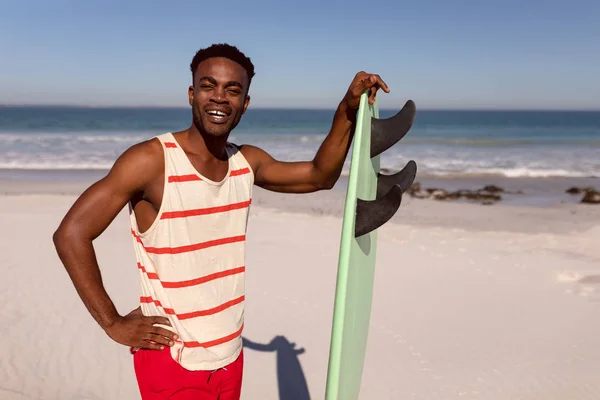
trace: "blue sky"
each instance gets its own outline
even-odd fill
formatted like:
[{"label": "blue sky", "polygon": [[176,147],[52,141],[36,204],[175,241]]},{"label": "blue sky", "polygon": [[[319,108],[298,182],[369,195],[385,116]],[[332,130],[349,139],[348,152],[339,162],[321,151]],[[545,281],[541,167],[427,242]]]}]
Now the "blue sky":
[{"label": "blue sky", "polygon": [[0,0],[0,104],[51,104],[153,106],[187,106],[187,88],[190,82],[189,64],[196,50],[216,42],[226,42],[236,45],[254,60],[257,73],[250,92],[252,107],[335,107],[356,72],[362,70],[379,73],[391,88],[391,93],[380,96],[382,107],[398,108],[409,97],[421,108],[600,109],[600,1],[561,1],[469,1],[424,0],[411,2],[391,1],[301,1],[160,1]]}]

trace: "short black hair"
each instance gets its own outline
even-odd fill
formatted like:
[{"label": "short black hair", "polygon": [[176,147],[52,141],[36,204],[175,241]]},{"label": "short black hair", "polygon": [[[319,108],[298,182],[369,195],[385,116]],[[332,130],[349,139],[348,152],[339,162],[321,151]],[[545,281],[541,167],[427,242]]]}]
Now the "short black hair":
[{"label": "short black hair", "polygon": [[206,48],[198,50],[193,59],[190,65],[190,69],[192,74],[192,83],[194,80],[197,67],[203,61],[209,58],[220,57],[229,59],[241,65],[245,69],[249,79],[249,85],[255,74],[254,66],[251,60],[235,46],[224,43],[219,44],[214,44]]}]

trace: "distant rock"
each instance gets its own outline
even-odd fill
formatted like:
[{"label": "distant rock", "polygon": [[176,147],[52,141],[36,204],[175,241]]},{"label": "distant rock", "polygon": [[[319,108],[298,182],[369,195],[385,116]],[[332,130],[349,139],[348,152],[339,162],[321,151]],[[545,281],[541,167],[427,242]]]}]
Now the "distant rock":
[{"label": "distant rock", "polygon": [[572,187],[568,189],[564,192],[571,194],[579,194],[596,190],[592,187],[579,188],[577,187]]},{"label": "distant rock", "polygon": [[425,190],[422,190],[421,187],[420,183],[416,182],[414,182],[408,189],[406,192],[412,197],[423,199],[430,197],[431,193]]},{"label": "distant rock", "polygon": [[[478,202],[483,205],[490,205],[502,200],[501,194],[523,194],[523,191],[510,192],[501,187],[494,185],[487,185],[480,189],[472,190],[464,190],[450,191],[439,188],[423,188],[419,182],[414,182],[406,192],[409,196],[420,199],[432,199],[440,201],[449,201],[461,199],[465,199],[471,201]],[[600,192],[592,187],[571,187],[565,191],[570,194],[584,194],[580,202],[586,204],[600,204]]]},{"label": "distant rock", "polygon": [[589,204],[600,204],[600,192],[599,192],[595,190],[586,190],[585,194],[581,200],[580,202],[582,203]]},{"label": "distant rock", "polygon": [[436,200],[443,200],[447,199],[448,195],[448,193],[446,190],[440,189],[435,189],[430,192],[432,197]]},{"label": "distant rock", "polygon": [[463,195],[462,191],[459,191],[455,192],[451,192],[446,195],[445,200],[456,200],[463,196]]},{"label": "distant rock", "polygon": [[461,190],[450,192],[444,189],[436,188],[422,188],[419,182],[414,182],[407,191],[410,196],[421,199],[425,199],[429,198],[441,201],[456,200],[463,198],[473,201],[478,201],[486,205],[492,204],[502,199],[498,193],[505,192],[503,188],[491,185],[486,186],[482,189],[472,191],[468,190]]},{"label": "distant rock", "polygon": [[571,187],[564,192],[574,195],[577,194],[584,194],[580,202],[586,204],[600,204],[600,192],[596,190],[592,187],[581,187],[583,188],[575,187]]},{"label": "distant rock", "polygon": [[465,193],[464,197],[471,200],[485,201],[487,202],[491,201],[492,202],[501,200],[501,196],[499,195],[482,193],[480,192],[472,192],[470,193]]},{"label": "distant rock", "polygon": [[491,193],[497,193],[504,192],[504,189],[500,187],[493,185],[488,185],[484,187],[483,190],[484,191]]}]

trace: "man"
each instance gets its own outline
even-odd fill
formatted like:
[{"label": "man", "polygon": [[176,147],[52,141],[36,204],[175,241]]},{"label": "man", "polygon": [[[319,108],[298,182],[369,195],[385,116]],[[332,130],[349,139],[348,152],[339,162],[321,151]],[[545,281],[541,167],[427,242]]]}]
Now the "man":
[{"label": "man", "polygon": [[[143,399],[238,399],[240,395],[243,363],[242,336],[244,308],[245,236],[253,185],[277,192],[304,193],[332,188],[339,177],[351,142],[353,125],[361,94],[368,90],[371,104],[378,89],[390,92],[379,76],[362,72],[356,75],[334,114],[331,129],[312,161],[284,162],[276,160],[263,150],[251,145],[235,146],[227,140],[250,104],[249,87],[255,73],[253,63],[234,46],[219,44],[198,51],[191,63],[192,84],[187,91],[192,112],[192,125],[184,131],[164,134],[132,146],[119,157],[108,174],[85,191],[68,212],[53,237],[57,252],[85,306],[111,339],[132,349],[137,380]],[[124,316],[120,315],[104,289],[92,242],[101,234],[126,205],[129,205],[132,238],[140,276],[141,295],[139,308]]]}]

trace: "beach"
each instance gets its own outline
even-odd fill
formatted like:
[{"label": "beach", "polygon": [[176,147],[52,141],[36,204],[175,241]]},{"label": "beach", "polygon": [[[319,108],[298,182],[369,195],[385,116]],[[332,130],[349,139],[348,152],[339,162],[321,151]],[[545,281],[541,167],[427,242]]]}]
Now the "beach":
[{"label": "beach", "polygon": [[[583,193],[568,194],[569,188],[600,188],[599,146],[600,112],[441,111],[427,110],[418,112],[415,123],[405,138],[381,157],[382,173],[395,173],[412,158],[419,166],[415,183],[404,196],[399,212],[379,230],[373,306],[360,399],[600,399],[597,365],[600,360],[600,324],[597,317],[600,305],[600,204],[582,204]],[[5,228],[0,250],[0,264],[5,277],[0,284],[2,325],[0,351],[0,399],[139,399],[131,355],[127,348],[112,341],[97,325],[80,300],[54,250],[52,234],[79,194],[105,173],[127,147],[158,134],[188,127],[189,109],[144,109],[53,107],[0,107],[0,226]],[[293,195],[254,189],[248,226],[246,268],[245,366],[242,399],[310,400],[324,398],[336,281],[338,253],[350,157],[332,191]],[[260,109],[248,111],[229,139],[234,143],[253,143],[282,161],[311,160],[331,125],[331,110]],[[107,290],[122,315],[139,306],[138,276],[125,208],[94,244]]]},{"label": "beach", "polygon": [[[380,228],[372,316],[360,398],[364,399],[600,399],[597,365],[600,360],[600,250],[600,206],[580,204],[575,200],[542,205],[441,201],[405,196],[400,210],[389,223]],[[81,191],[100,173],[66,179],[41,173],[28,180],[12,173],[0,178],[0,226],[4,227],[0,258],[5,278],[2,282],[0,365],[0,399],[139,399],[129,350],[111,340],[96,324],[79,299],[54,250],[51,237],[60,220]],[[255,189],[248,228],[247,295],[243,399],[318,399],[324,397],[344,194],[342,181],[337,189],[312,194],[286,195]],[[125,208],[95,243],[105,285],[121,314],[139,305],[138,278]],[[557,195],[582,181],[550,183]],[[531,182],[503,180],[505,188],[531,187]],[[464,185],[448,179],[446,185]],[[483,182],[471,182],[474,189]]]}]

